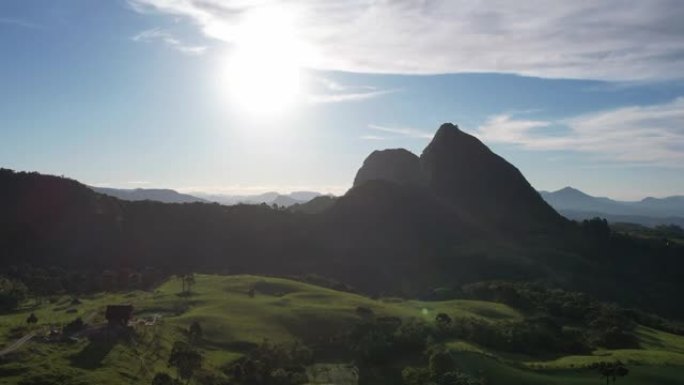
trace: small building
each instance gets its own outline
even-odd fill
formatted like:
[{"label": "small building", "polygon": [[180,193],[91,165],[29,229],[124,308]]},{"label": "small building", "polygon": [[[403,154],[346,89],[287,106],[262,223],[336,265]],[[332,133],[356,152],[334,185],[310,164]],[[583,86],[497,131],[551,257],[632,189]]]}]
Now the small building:
[{"label": "small building", "polygon": [[128,325],[133,313],[133,305],[107,305],[105,316],[110,326],[120,326],[124,327]]}]

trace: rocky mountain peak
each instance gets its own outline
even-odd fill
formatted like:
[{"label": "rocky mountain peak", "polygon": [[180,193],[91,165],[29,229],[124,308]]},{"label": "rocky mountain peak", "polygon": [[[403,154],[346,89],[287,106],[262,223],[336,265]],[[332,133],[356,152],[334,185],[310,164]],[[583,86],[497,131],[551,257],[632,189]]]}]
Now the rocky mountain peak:
[{"label": "rocky mountain peak", "polygon": [[370,180],[382,180],[404,185],[425,185],[426,181],[421,171],[419,157],[405,149],[387,149],[375,151],[366,158],[362,166],[357,173],[354,182],[354,187],[358,186]]}]

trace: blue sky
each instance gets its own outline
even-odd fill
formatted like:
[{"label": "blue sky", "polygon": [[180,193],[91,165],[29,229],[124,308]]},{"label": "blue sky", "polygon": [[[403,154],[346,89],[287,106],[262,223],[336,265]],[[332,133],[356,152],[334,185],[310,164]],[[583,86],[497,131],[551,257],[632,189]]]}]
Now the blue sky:
[{"label": "blue sky", "polygon": [[537,189],[553,190],[571,185],[592,194],[625,199],[684,194],[684,2],[661,0],[646,2],[558,2],[552,10],[547,2],[409,1],[358,1],[354,2],[193,0],[61,1],[8,0],[0,4],[0,167],[70,176],[88,184],[118,187],[169,187],[187,191],[235,193],[306,190],[342,193],[348,188],[364,158],[374,149],[403,147],[419,154],[441,122],[451,121],[479,138],[520,169]]}]

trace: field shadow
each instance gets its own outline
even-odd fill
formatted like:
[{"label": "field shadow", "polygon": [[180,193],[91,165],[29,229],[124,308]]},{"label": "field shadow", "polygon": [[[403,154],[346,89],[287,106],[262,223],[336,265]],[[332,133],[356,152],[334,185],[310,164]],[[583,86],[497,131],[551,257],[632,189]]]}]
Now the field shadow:
[{"label": "field shadow", "polygon": [[653,336],[640,330],[637,330],[636,334],[640,340],[641,340],[651,345],[659,347],[663,347],[665,346],[662,341],[661,341]]},{"label": "field shadow", "polygon": [[79,352],[70,357],[70,361],[72,366],[83,369],[95,369],[101,367],[104,359],[110,352],[116,344],[116,341],[98,340],[96,341],[92,341]]},{"label": "field shadow", "polygon": [[215,349],[222,350],[242,352],[247,352],[254,349],[260,345],[255,343],[246,341],[220,342],[212,341],[208,339],[204,339],[202,345],[206,347],[210,347]]},{"label": "field shadow", "polygon": [[29,369],[27,367],[20,365],[16,363],[2,361],[4,360],[0,356],[0,378],[23,375],[28,372]]}]

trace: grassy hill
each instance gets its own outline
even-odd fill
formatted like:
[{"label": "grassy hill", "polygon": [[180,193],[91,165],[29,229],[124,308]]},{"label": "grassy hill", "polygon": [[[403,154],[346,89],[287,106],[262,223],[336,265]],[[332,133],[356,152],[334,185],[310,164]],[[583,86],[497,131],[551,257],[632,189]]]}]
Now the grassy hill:
[{"label": "grassy hill", "polygon": [[[515,309],[499,303],[465,300],[430,302],[395,299],[374,299],[286,279],[255,276],[226,276],[198,275],[190,296],[180,296],[181,281],[170,279],[153,292],[135,292],[123,294],[101,294],[79,299],[79,305],[67,297],[35,306],[29,304],[15,313],[0,316],[0,346],[7,346],[24,335],[36,330],[37,336],[16,350],[0,358],[0,383],[14,384],[28,378],[46,378],[66,384],[149,384],[156,371],[171,371],[166,364],[169,352],[174,341],[185,339],[185,332],[193,321],[199,321],[203,330],[203,341],[198,345],[205,358],[204,370],[221,378],[221,366],[237,359],[267,339],[273,343],[299,341],[310,343],[337,335],[359,323],[358,307],[370,308],[377,317],[398,317],[405,320],[412,318],[434,323],[435,315],[442,312],[459,317],[472,317],[490,322],[521,320],[525,315]],[[684,373],[684,337],[640,326],[637,331],[642,349],[596,351],[591,355],[541,358],[518,356],[491,351],[463,341],[450,341],[447,346],[458,354],[458,364],[480,373],[491,384],[600,384],[602,380],[598,375],[580,367],[592,362],[609,358],[619,359],[630,365],[631,374],[620,382],[626,384],[674,384]],[[103,324],[106,304],[131,303],[135,308],[135,316],[140,319],[162,318],[152,326],[136,325],[136,338],[126,342],[96,343],[82,337],[70,342],[43,342],[40,336],[45,333],[48,324],[63,325],[80,315],[91,327]],[[36,326],[27,329],[25,320],[32,311],[40,319]],[[253,287],[256,293],[252,298],[248,293]]]}]

